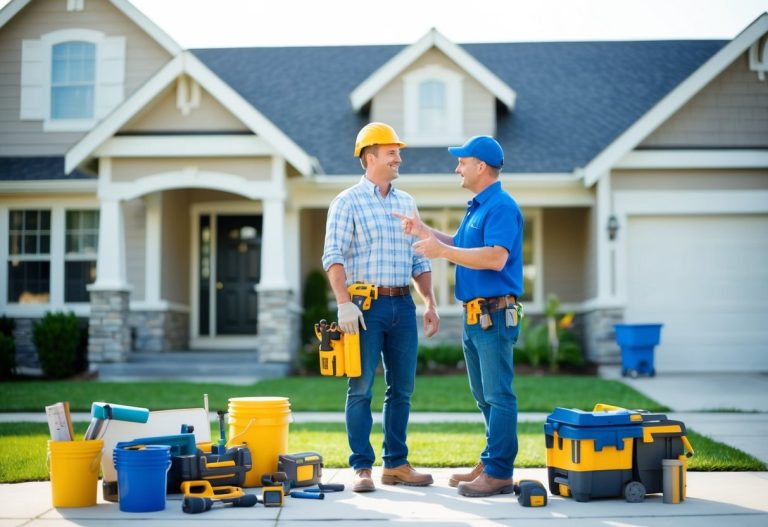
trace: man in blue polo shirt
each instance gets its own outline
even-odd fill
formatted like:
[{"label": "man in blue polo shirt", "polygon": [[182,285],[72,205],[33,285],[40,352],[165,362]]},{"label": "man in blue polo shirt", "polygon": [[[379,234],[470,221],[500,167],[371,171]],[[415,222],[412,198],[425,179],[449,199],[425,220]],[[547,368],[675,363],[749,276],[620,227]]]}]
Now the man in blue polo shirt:
[{"label": "man in blue polo shirt", "polygon": [[416,212],[408,217],[399,214],[405,233],[420,237],[414,245],[415,252],[431,258],[444,258],[456,264],[455,297],[464,304],[463,347],[471,391],[485,419],[487,443],[478,463],[470,472],[451,476],[449,483],[457,487],[460,495],[478,497],[513,492],[513,468],[518,449],[517,429],[517,402],[513,387],[513,347],[517,340],[522,309],[517,301],[523,292],[522,259],[523,231],[523,216],[516,202],[501,186],[499,176],[504,160],[503,150],[496,140],[488,136],[475,136],[461,146],[447,149],[459,159],[455,172],[462,177],[462,186],[475,194],[457,231],[453,236],[434,230],[422,223]]}]

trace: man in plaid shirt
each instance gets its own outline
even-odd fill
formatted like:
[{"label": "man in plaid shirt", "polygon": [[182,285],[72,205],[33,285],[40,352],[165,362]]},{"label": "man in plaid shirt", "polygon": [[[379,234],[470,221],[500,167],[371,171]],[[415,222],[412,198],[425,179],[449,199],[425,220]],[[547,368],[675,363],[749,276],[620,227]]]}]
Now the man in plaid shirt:
[{"label": "man in plaid shirt", "polygon": [[[375,487],[371,475],[375,454],[370,442],[372,389],[380,357],[382,357],[387,388],[383,408],[383,467],[382,483],[426,486],[433,482],[432,475],[416,472],[408,462],[406,432],[410,409],[410,398],[414,388],[417,359],[418,337],[414,304],[409,287],[411,280],[425,304],[424,331],[429,338],[437,332],[439,323],[432,286],[431,265],[428,258],[415,255],[412,246],[415,237],[404,234],[394,213],[411,216],[416,210],[415,202],[409,194],[394,188],[392,183],[399,175],[400,149],[406,146],[391,127],[382,123],[370,123],[359,132],[354,149],[365,172],[360,182],[339,194],[330,205],[327,220],[323,263],[338,305],[338,322],[343,331],[353,334],[360,332],[362,376],[349,378],[345,413],[349,445],[352,452],[348,460],[355,471],[353,490],[357,492],[373,491]],[[347,287],[356,282],[377,285],[378,297],[364,313],[352,302]]]}]

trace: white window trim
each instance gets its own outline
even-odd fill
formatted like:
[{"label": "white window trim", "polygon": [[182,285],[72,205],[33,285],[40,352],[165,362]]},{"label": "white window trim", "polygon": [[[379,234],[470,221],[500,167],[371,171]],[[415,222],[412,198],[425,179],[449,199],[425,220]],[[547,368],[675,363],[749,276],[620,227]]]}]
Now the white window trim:
[{"label": "white window trim", "polygon": [[[65,229],[66,210],[99,210],[99,204],[94,200],[77,200],[52,204],[49,199],[37,200],[33,199],[0,206],[0,260],[2,267],[0,274],[0,311],[10,317],[41,317],[48,311],[72,311],[78,316],[88,316],[90,312],[90,304],[81,302],[77,303],[64,303]],[[49,302],[38,304],[22,304],[7,301],[8,287],[8,277],[7,264],[9,260],[8,246],[9,240],[9,210],[51,210],[51,234],[49,259],[51,267]]]},{"label": "white window trim", "polygon": [[[85,131],[91,129],[97,121],[96,112],[100,71],[99,64],[99,58],[101,46],[105,38],[105,34],[99,31],[83,29],[65,29],[46,34],[41,37],[43,56],[43,66],[45,74],[43,78],[43,98],[44,108],[43,131]],[[51,119],[51,94],[52,50],[55,45],[71,41],[82,41],[96,45],[93,113],[93,117],[88,119]]]},{"label": "white window trim", "polygon": [[[124,81],[125,37],[109,37],[103,32],[86,29],[62,29],[45,34],[36,40],[24,40],[24,49],[39,55],[35,57],[39,60],[38,67],[34,67],[34,72],[25,72],[24,68],[32,68],[29,61],[33,58],[22,55],[22,99],[31,96],[25,90],[38,88],[41,92],[31,100],[40,105],[42,116],[26,115],[23,103],[21,120],[43,120],[43,130],[47,132],[68,132],[89,131],[110,109],[105,105],[114,106],[115,93],[107,95],[107,91],[113,91],[114,84],[119,86],[117,99],[123,100],[122,88]],[[87,42],[96,45],[93,113],[93,117],[85,119],[51,119],[51,96],[52,50],[55,45],[72,41]],[[110,70],[115,79],[105,78],[106,70]],[[119,64],[117,70],[107,64]],[[107,90],[107,84],[113,85]]]},{"label": "white window trim", "polygon": [[[438,65],[429,65],[413,71],[403,76],[404,94],[404,140],[410,146],[444,146],[461,143],[465,140],[463,132],[463,82],[464,76],[454,71]],[[419,125],[419,88],[422,83],[431,80],[442,82],[446,88],[447,121],[449,126],[438,136],[422,135]]]}]

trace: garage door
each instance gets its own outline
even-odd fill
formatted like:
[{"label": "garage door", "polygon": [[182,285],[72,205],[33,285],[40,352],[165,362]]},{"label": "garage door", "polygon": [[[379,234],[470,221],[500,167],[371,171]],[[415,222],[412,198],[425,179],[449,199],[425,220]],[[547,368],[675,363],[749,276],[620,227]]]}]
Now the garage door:
[{"label": "garage door", "polygon": [[768,371],[768,215],[748,216],[676,216],[630,217],[628,227],[627,300],[626,322],[631,323],[660,322],[664,324],[660,346],[656,348],[655,360],[657,371]]}]

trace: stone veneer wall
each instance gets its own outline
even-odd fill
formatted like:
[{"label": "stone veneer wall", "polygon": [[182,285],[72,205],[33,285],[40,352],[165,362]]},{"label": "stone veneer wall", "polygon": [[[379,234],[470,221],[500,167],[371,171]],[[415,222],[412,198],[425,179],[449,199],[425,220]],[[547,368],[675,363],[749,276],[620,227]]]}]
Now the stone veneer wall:
[{"label": "stone veneer wall", "polygon": [[179,350],[186,350],[189,346],[189,314],[175,311],[132,311],[129,316],[129,321],[132,333],[133,349],[140,352],[148,351],[155,352]]},{"label": "stone veneer wall", "polygon": [[90,303],[91,311],[89,325],[88,357],[89,363],[112,362],[124,362],[131,347],[131,338],[128,320],[129,314],[129,299],[130,293],[126,291],[99,291],[90,291]]},{"label": "stone veneer wall", "polygon": [[295,363],[300,344],[300,335],[299,326],[301,318],[300,308],[296,305],[293,293],[289,290],[260,290],[258,294],[258,342],[259,359],[263,362],[276,362]]},{"label": "stone veneer wall", "polygon": [[585,356],[590,362],[601,364],[621,364],[620,350],[615,341],[615,332],[613,325],[623,323],[623,309],[599,309],[581,314],[584,326]]}]

